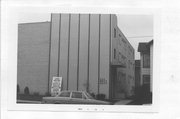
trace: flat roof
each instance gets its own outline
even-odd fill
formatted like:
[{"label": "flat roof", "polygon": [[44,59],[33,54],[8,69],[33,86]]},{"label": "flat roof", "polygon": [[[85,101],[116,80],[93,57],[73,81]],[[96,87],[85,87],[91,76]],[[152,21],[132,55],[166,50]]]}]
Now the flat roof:
[{"label": "flat roof", "polygon": [[43,22],[34,22],[22,23],[18,23],[18,25],[24,25],[33,24],[37,24],[48,23],[52,23],[49,21],[45,21]]},{"label": "flat roof", "polygon": [[152,40],[148,42],[140,42],[138,46],[138,52],[147,52],[151,49],[149,47],[152,43],[153,45],[153,40]]}]

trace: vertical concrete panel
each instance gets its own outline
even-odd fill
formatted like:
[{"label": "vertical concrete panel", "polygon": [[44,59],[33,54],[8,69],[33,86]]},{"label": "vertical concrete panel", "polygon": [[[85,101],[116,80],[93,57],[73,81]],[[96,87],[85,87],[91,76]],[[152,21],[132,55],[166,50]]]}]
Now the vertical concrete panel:
[{"label": "vertical concrete panel", "polygon": [[71,90],[76,90],[77,88],[77,62],[78,56],[77,58],[78,54],[78,31],[79,15],[75,14],[71,14],[70,30],[70,44],[69,51],[70,49],[69,56],[69,85],[68,89]]},{"label": "vertical concrete panel", "polygon": [[63,90],[67,90],[67,70],[68,54],[68,38],[69,32],[68,34],[69,30],[69,14],[61,14],[61,23],[60,27],[61,25],[60,34],[60,59],[59,63],[60,61],[59,70],[59,76],[63,78],[63,87],[62,85]]},{"label": "vertical concrete panel", "polygon": [[88,39],[89,33],[88,35],[89,31],[89,15],[83,14],[81,14],[80,17],[80,36],[79,51],[79,74],[78,87],[79,85],[78,90],[86,90],[87,82],[87,74],[88,68],[87,70],[88,66]]},{"label": "vertical concrete panel", "polygon": [[92,14],[91,16],[90,14],[90,42],[89,46],[90,44],[89,59],[89,91],[95,94],[99,93],[98,92],[98,52],[99,30],[99,15]]},{"label": "vertical concrete panel", "polygon": [[52,14],[51,23],[51,37],[50,52],[50,67],[49,82],[50,82],[49,84],[50,88],[51,86],[52,79],[53,77],[58,75],[58,63],[59,47],[59,27],[60,15],[58,14]]},{"label": "vertical concrete panel", "polygon": [[109,52],[110,44],[109,45],[110,41],[110,15],[101,15],[100,28],[100,78],[102,81],[100,85],[99,86],[99,93],[106,94],[106,98],[109,98],[109,54],[110,56]]}]

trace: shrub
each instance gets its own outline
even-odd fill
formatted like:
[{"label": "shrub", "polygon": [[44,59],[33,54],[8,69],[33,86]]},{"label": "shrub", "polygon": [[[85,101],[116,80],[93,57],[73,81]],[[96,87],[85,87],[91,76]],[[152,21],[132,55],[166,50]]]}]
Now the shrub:
[{"label": "shrub", "polygon": [[27,87],[25,87],[24,92],[25,95],[29,95],[29,88]]},{"label": "shrub", "polygon": [[97,94],[96,97],[98,100],[105,100],[105,94]]},{"label": "shrub", "polygon": [[145,103],[152,103],[152,93],[150,91],[150,86],[145,84],[144,85],[137,87],[136,86],[135,93],[135,100],[136,100],[142,103],[142,104]]},{"label": "shrub", "polygon": [[94,98],[95,98],[95,94],[94,93],[90,93],[90,95]]},{"label": "shrub", "polygon": [[34,92],[33,95],[35,96],[39,96],[39,92]]},{"label": "shrub", "polygon": [[51,96],[51,95],[48,91],[47,93],[46,91],[45,96]]}]

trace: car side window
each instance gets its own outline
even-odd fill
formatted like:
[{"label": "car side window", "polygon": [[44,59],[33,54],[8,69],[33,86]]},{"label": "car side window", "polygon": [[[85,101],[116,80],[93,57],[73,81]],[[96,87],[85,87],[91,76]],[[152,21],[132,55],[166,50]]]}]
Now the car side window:
[{"label": "car side window", "polygon": [[86,99],[86,97],[83,93],[82,95],[82,98],[85,99]]},{"label": "car side window", "polygon": [[70,97],[70,92],[63,92],[58,96],[61,97]]},{"label": "car side window", "polygon": [[80,92],[72,92],[72,98],[78,98],[82,99],[82,93]]}]

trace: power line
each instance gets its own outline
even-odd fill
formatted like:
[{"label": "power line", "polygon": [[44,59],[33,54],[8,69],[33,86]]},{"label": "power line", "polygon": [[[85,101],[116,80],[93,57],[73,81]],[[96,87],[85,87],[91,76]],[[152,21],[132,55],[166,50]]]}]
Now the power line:
[{"label": "power line", "polygon": [[126,37],[129,38],[141,38],[150,37],[154,37],[152,36],[133,36],[131,37]]}]

